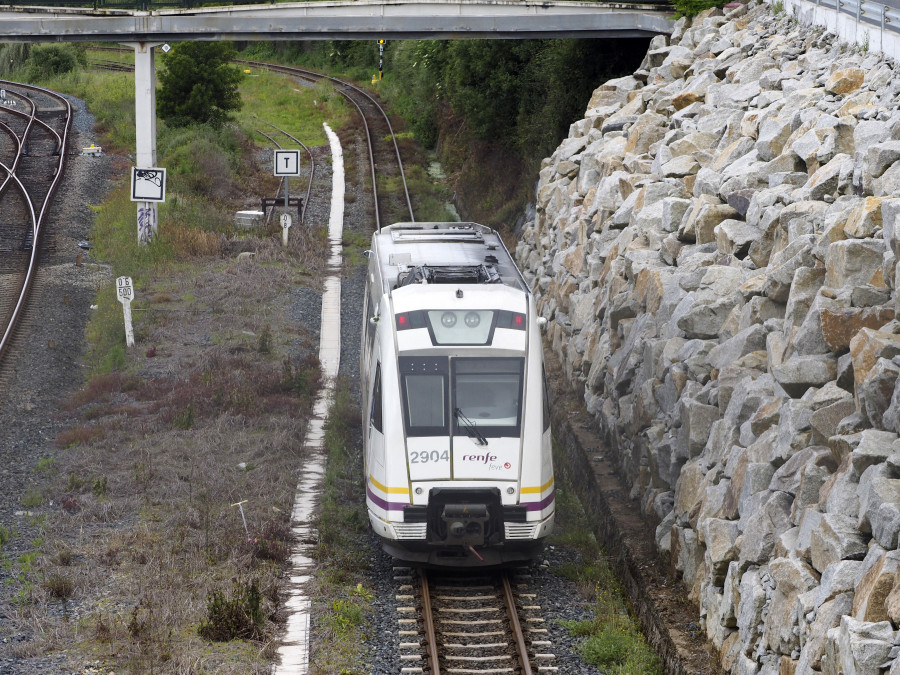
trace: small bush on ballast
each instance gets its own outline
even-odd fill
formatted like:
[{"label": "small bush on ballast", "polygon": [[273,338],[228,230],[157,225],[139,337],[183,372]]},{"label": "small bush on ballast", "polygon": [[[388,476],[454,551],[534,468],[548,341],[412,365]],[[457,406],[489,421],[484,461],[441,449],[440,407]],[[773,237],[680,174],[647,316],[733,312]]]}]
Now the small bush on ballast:
[{"label": "small bush on ballast", "polygon": [[260,640],[263,636],[264,619],[261,604],[261,595],[254,581],[249,584],[234,582],[230,597],[224,591],[215,591],[207,597],[207,618],[198,628],[199,636],[211,641],[228,641],[236,639]]}]

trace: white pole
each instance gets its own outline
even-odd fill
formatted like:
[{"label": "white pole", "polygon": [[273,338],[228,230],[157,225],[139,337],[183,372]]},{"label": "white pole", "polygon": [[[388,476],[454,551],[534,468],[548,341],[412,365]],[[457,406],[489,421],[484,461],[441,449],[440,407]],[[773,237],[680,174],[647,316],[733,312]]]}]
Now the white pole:
[{"label": "white pole", "polygon": [[285,191],[284,195],[285,201],[285,214],[289,214],[290,210],[289,201],[289,177],[285,175]]},{"label": "white pole", "polygon": [[132,278],[123,276],[116,279],[117,291],[117,300],[122,304],[123,308],[124,319],[126,338],[126,346],[130,348],[134,345],[134,336],[130,304],[134,296],[134,290]]},{"label": "white pole", "polygon": [[131,306],[131,301],[122,302],[123,306],[126,339],[126,346],[129,348],[134,346],[134,334],[132,322]]},{"label": "white pole", "polygon": [[[162,43],[127,43],[135,49],[135,74],[136,168],[153,168],[157,166],[156,140],[156,112],[155,63],[154,46]],[[158,234],[158,208],[156,202],[137,202],[137,214],[138,242],[144,244],[149,243]]]}]

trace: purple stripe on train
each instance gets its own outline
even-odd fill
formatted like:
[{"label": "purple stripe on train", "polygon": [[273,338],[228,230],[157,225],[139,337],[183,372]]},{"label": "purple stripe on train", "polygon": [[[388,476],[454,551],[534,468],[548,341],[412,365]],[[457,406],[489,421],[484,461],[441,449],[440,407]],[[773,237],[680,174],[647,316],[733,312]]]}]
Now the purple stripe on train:
[{"label": "purple stripe on train", "polygon": [[[407,502],[390,502],[375,494],[367,484],[367,496],[374,504],[383,509],[389,511],[401,511],[410,504]],[[527,511],[539,511],[544,509],[554,501],[555,489],[546,497],[540,501],[523,503]]]},{"label": "purple stripe on train", "polygon": [[542,510],[554,501],[555,490],[551,491],[549,495],[540,501],[536,502],[526,503],[522,504],[527,507],[526,508],[527,511],[538,511]]},{"label": "purple stripe on train", "polygon": [[407,502],[399,503],[401,502],[390,502],[375,494],[367,484],[367,495],[370,500],[379,507],[387,511],[401,511],[410,504]]}]

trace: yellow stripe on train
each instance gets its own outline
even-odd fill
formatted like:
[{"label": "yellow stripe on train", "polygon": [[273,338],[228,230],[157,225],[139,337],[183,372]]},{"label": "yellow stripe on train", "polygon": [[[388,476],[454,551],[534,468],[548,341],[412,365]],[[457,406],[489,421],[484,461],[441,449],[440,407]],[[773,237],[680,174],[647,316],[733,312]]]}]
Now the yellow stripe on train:
[{"label": "yellow stripe on train", "polygon": [[539,487],[522,487],[520,491],[522,495],[523,494],[527,494],[542,493],[550,488],[554,484],[554,479],[551,477],[545,484]]},{"label": "yellow stripe on train", "polygon": [[370,475],[369,480],[372,485],[381,491],[387,494],[402,494],[409,495],[409,487],[386,487]]}]

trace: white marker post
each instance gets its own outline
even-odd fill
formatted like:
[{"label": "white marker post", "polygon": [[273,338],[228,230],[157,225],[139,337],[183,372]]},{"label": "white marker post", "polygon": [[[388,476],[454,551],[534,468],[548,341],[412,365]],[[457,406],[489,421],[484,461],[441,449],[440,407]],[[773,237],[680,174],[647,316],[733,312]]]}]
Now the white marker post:
[{"label": "white marker post", "polygon": [[283,230],[283,246],[286,247],[288,246],[288,237],[289,229],[292,224],[292,220],[290,214],[286,213],[281,215],[280,220],[281,226]]},{"label": "white marker post", "polygon": [[[290,207],[289,202],[289,176],[300,176],[300,150],[274,150],[274,175],[277,177],[284,177],[285,181],[284,203],[286,216]],[[284,228],[284,236],[285,247],[287,244],[287,229],[284,225],[284,221],[282,218],[282,226]]]},{"label": "white marker post", "polygon": [[134,337],[130,304],[134,297],[134,291],[131,278],[123,276],[116,279],[117,287],[117,299],[123,305],[124,319],[126,338],[126,344],[129,348],[134,346]]}]

